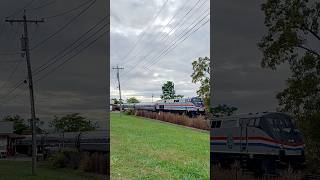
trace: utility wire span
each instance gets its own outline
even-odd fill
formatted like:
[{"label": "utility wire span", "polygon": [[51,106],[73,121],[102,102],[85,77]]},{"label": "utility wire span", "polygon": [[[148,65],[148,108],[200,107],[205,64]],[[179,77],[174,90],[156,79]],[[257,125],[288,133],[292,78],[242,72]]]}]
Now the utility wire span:
[{"label": "utility wire span", "polygon": [[7,83],[10,82],[10,81],[14,75],[17,71],[17,69],[18,69],[20,64],[21,64],[22,61],[21,60],[17,62],[16,63],[14,66],[14,67],[13,71],[9,74],[8,78],[4,81],[0,87],[0,90],[6,87]]},{"label": "utility wire span", "polygon": [[[72,49],[65,53],[58,59],[55,59],[60,55],[62,55],[58,53],[57,56],[54,57],[55,61],[51,61],[49,65],[48,63],[45,67],[38,69],[37,70],[34,74],[35,75],[36,75],[48,68],[52,65],[59,61],[62,58],[66,56],[71,53],[73,53],[71,52],[79,47],[85,42],[94,36],[105,28],[108,24],[109,23],[105,24],[100,28],[99,28],[97,32],[96,32],[85,39]],[[66,49],[62,51],[68,50]]]},{"label": "utility wire span", "polygon": [[[68,46],[64,50],[59,52],[57,55],[52,58],[51,58],[45,63],[41,66],[35,69],[34,75],[36,75],[40,73],[40,70],[43,71],[44,66],[48,65],[50,62],[50,64],[54,64],[51,60],[57,59],[56,58],[68,49],[67,48],[71,47],[77,42],[99,25],[101,25],[101,23],[109,17],[105,16],[100,20],[86,32],[83,34],[75,41]],[[19,81],[10,89],[8,93],[0,97],[6,97],[7,97],[18,88],[23,85],[24,81]],[[97,39],[95,39],[94,42],[92,42],[84,48],[80,49],[83,50],[87,48],[93,44]],[[104,23],[103,27],[106,27],[109,23],[105,24]],[[99,31],[94,32],[96,33],[101,31],[101,28],[97,30]],[[88,38],[86,39],[80,43],[80,44],[87,40],[90,39]],[[70,59],[66,61],[68,61],[75,57],[74,55],[72,58],[68,58]],[[56,60],[55,62],[57,62],[59,60],[61,60],[61,56],[60,59]],[[81,53],[78,50],[77,55]],[[60,63],[59,67],[63,66]],[[39,79],[34,82],[40,81]],[[103,37],[101,36],[97,37],[99,38]],[[46,70],[49,67],[45,67]],[[42,80],[45,77],[41,77]],[[51,70],[52,72],[56,70]],[[79,45],[77,46],[78,48],[79,46]],[[65,64],[65,63],[66,62],[62,63]],[[92,36],[89,37],[91,38]],[[65,55],[67,55],[66,53]],[[49,74],[48,72],[47,74]],[[45,76],[47,76],[46,74]],[[57,67],[56,68],[57,70]],[[3,98],[0,98],[1,99]]]},{"label": "utility wire span", "polygon": [[40,81],[55,71],[60,68],[66,63],[71,60],[75,57],[79,55],[81,53],[86,49],[87,49],[91,46],[98,40],[104,36],[108,30],[104,32],[88,44],[84,47],[77,51],[76,54],[72,55],[72,56],[65,60],[60,64],[54,68],[52,69],[48,72],[36,80],[36,82],[39,82]]},{"label": "utility wire span", "polygon": [[[190,0],[186,0],[188,1],[184,3],[183,7],[181,7],[177,10],[176,11],[176,12],[171,18],[165,26],[161,26],[163,27],[159,30],[160,34],[167,26],[168,28],[168,26],[181,11],[179,10],[183,10],[187,5]],[[132,59],[136,58],[141,51],[145,49],[141,48],[139,52],[137,53],[136,54],[133,58],[130,59]],[[158,36],[153,36],[153,38],[149,41],[151,42],[155,40]],[[125,61],[122,65],[125,66],[128,62],[132,62],[130,61]]]},{"label": "utility wire span", "polygon": [[139,34],[138,38],[130,50],[121,58],[121,62],[123,62],[133,51],[137,46],[138,44],[142,39],[145,35],[146,32],[149,28],[153,21],[157,20],[156,19],[160,14],[168,2],[168,0],[166,0],[160,9],[157,13],[148,24],[145,29],[144,29],[142,33]]},{"label": "utility wire span", "polygon": [[[156,56],[152,59],[150,60],[152,66],[156,60],[160,59],[161,56],[165,54],[166,55],[171,51],[176,48],[176,47],[178,44],[176,44],[180,41],[178,40],[184,39],[179,43],[179,44],[183,42],[184,41],[194,33],[198,30],[204,25],[210,21],[208,20],[206,21],[195,30],[188,35],[190,36],[186,36],[191,30],[195,29],[196,26],[200,23],[207,17],[209,17],[207,16],[211,14],[208,14],[204,17],[194,25],[194,26],[181,36],[180,37],[179,39],[175,41],[172,45],[165,48],[164,48],[160,54],[161,55]],[[127,74],[135,68],[133,68],[128,71],[127,71],[126,75]],[[127,79],[123,82],[125,82],[129,79]],[[183,39],[183,37],[187,37],[185,38]],[[136,65],[135,67],[137,67]]]},{"label": "utility wire span", "polygon": [[[204,19],[210,15],[209,10],[211,9],[208,9],[202,13],[199,18],[200,20],[199,22],[198,19],[197,19],[191,23],[187,28],[186,26],[186,29],[177,36],[177,39],[174,39],[171,43],[172,43],[170,47],[170,43],[169,42],[169,46],[166,48],[162,49],[162,51],[166,51],[166,49],[169,49],[181,39],[184,37],[195,28],[196,28],[196,26],[200,24]],[[202,15],[205,14],[205,15],[203,18]],[[147,65],[147,61],[146,63],[143,65]],[[204,13],[209,12],[206,14]],[[151,60],[152,62],[152,59]]]},{"label": "utility wire span", "polygon": [[56,0],[51,0],[53,1],[50,1],[46,3],[36,7],[30,8],[25,9],[28,11],[29,11],[42,9],[47,7],[56,3]]},{"label": "utility wire span", "polygon": [[[166,34],[165,35],[165,36],[162,35],[160,40],[158,41],[162,42],[162,40],[166,40],[162,43],[166,43],[167,41],[170,37],[170,33],[174,30],[174,32],[178,32],[178,28],[179,30],[181,26],[182,28],[182,26],[185,21],[184,21],[188,14],[199,4],[200,0],[198,0],[192,7],[182,18],[175,27],[171,28],[171,30]],[[154,49],[150,49],[147,53],[141,60],[137,61],[137,63],[128,71],[132,71],[132,68],[133,68],[137,67],[140,63],[150,55],[152,54],[153,50]],[[196,9],[197,10],[203,6],[206,1],[206,0]],[[192,17],[194,13],[190,15],[192,16],[190,17]],[[127,72],[123,75],[125,75],[129,72]],[[187,29],[186,27],[185,31]],[[181,34],[180,32],[179,36]],[[183,23],[181,23],[182,21]],[[201,15],[202,17],[202,14]]]},{"label": "utility wire span", "polygon": [[[35,69],[34,72],[35,74],[39,73],[39,71],[42,71],[43,67],[49,64],[52,64],[52,60],[56,59],[60,55],[66,51],[71,47],[81,40],[84,37],[88,34],[94,29],[98,26],[102,24],[101,23],[105,20],[106,20],[107,16],[103,17],[101,20],[100,19],[97,23],[84,33],[77,39],[72,43],[70,44],[61,51],[58,53],[52,58],[51,58],[43,64]],[[106,24],[102,27],[104,27],[109,24]]]},{"label": "utility wire span", "polygon": [[171,48],[171,49],[167,51],[163,54],[158,57],[148,68],[149,68],[154,65],[159,61],[156,60],[158,60],[162,57],[160,56],[164,57],[165,56],[170,52],[176,48],[178,44],[180,44],[190,37],[191,35],[197,31],[211,20],[209,19],[207,20],[203,23],[196,29],[191,33],[183,39],[177,44],[175,44],[175,46]]},{"label": "utility wire span", "polygon": [[91,3],[84,9],[78,14],[70,20],[65,24],[58,29],[57,31],[50,35],[46,38],[37,43],[32,47],[30,49],[31,51],[34,50],[44,44],[44,43],[52,38],[62,31],[69,25],[72,23],[79,17],[89,9],[96,1],[97,0],[93,0],[92,3]]},{"label": "utility wire span", "polygon": [[94,0],[89,0],[85,2],[80,4],[80,5],[77,6],[71,9],[57,14],[44,17],[45,19],[49,19],[59,17],[70,13],[77,10],[91,2],[96,1]]}]

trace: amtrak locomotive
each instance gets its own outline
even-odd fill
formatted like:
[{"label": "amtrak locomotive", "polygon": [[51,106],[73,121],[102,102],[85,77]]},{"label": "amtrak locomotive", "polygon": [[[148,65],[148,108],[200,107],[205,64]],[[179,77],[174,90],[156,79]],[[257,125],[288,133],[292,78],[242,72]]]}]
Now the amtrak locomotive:
[{"label": "amtrak locomotive", "polygon": [[276,173],[280,167],[286,167],[290,164],[293,167],[297,167],[303,164],[305,159],[304,155],[305,151],[305,145],[303,141],[302,136],[298,129],[294,126],[289,116],[283,113],[269,112],[260,113],[243,115],[239,115],[216,118],[211,122],[210,142],[211,146],[211,159],[212,163],[219,163],[223,166],[228,167],[232,162],[236,161],[241,162],[242,166],[260,173]]},{"label": "amtrak locomotive", "polygon": [[194,97],[190,98],[183,98],[175,99],[161,100],[157,101],[154,103],[127,103],[123,104],[123,108],[124,110],[128,109],[143,110],[158,112],[162,111],[163,112],[170,112],[174,113],[185,114],[189,116],[194,116],[202,114],[204,114],[205,110],[205,107],[203,101],[198,97]]}]

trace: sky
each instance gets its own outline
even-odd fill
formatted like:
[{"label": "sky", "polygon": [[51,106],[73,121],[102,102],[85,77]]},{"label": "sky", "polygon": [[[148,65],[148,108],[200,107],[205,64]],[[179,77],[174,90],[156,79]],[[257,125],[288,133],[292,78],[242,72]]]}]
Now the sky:
[{"label": "sky", "polygon": [[270,111],[275,111],[278,106],[278,102],[275,97],[277,93],[283,90],[286,86],[286,80],[290,75],[289,67],[286,63],[278,67],[275,71],[268,69],[263,69],[260,65],[262,58],[262,53],[258,48],[257,44],[261,39],[264,34],[266,34],[267,30],[264,25],[264,14],[261,10],[261,4],[265,1],[245,0],[241,1],[221,0],[215,0],[213,6],[213,40],[212,44],[213,52],[212,56],[214,69],[213,90],[214,105],[221,104],[225,104],[232,105],[238,108],[238,113],[244,113]]},{"label": "sky", "polygon": [[[1,118],[7,115],[13,115],[17,114],[26,119],[30,119],[30,107],[29,94],[27,84],[23,84],[13,91],[12,90],[17,83],[23,81],[27,76],[25,58],[19,54],[3,55],[9,52],[20,52],[20,38],[23,31],[23,25],[18,23],[10,24],[4,22],[5,18],[13,19],[22,18],[22,9],[26,8],[27,18],[34,19],[39,19],[44,18],[45,23],[33,24],[28,24],[28,28],[31,51],[31,62],[34,73],[34,87],[36,116],[45,122],[45,128],[48,128],[48,122],[52,120],[55,115],[60,117],[70,113],[78,113],[88,119],[99,123],[99,128],[106,128],[107,122],[106,116],[107,88],[107,77],[106,32],[109,26],[102,26],[107,23],[107,18],[103,19],[107,14],[106,1],[102,0],[91,1],[85,0],[70,0],[66,1],[58,0],[47,1],[43,0],[3,0],[0,4],[0,114]],[[72,46],[77,48],[66,56],[60,57],[67,51],[62,51],[98,22],[101,23]],[[86,46],[97,38],[97,40],[89,47],[84,50],[78,55],[68,61],[55,71],[50,71]],[[48,68],[38,74],[34,71],[47,61],[53,62],[56,55],[58,60],[55,64],[51,64]],[[77,47],[80,42],[84,41],[88,36],[88,40]],[[100,31],[95,35],[92,34],[100,28]],[[37,81],[41,76],[45,77],[41,81]],[[52,72],[47,76],[43,76],[47,73]],[[47,39],[44,43],[40,42]]]},{"label": "sky", "polygon": [[184,95],[184,97],[192,97],[197,96],[196,92],[200,86],[191,82],[192,66],[192,62],[200,57],[209,57],[210,44],[209,11],[210,4],[208,0],[118,0],[116,1],[111,1],[110,8],[111,6],[110,47],[110,65],[110,92],[111,98],[119,98],[118,85],[116,74],[116,70],[112,69],[117,66],[124,68],[120,73],[120,78],[122,97],[125,100],[131,97],[135,97],[142,102],[151,102],[159,99],[162,92],[161,87],[167,81],[174,81],[176,94]]}]

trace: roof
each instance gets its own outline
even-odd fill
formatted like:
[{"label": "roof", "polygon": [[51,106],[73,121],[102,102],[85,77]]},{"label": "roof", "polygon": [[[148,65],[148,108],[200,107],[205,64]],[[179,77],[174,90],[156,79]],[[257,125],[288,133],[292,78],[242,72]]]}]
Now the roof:
[{"label": "roof", "polygon": [[257,118],[269,115],[277,115],[275,114],[280,115],[280,114],[283,115],[287,115],[286,113],[278,112],[257,112],[257,113],[241,114],[228,116],[218,117],[214,117],[213,120],[223,120],[232,119],[249,118]]}]

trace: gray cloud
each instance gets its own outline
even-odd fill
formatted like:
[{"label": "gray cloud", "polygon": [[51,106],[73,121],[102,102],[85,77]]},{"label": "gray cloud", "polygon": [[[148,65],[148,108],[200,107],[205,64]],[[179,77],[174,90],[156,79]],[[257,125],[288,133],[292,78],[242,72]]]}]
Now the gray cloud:
[{"label": "gray cloud", "polygon": [[[78,112],[92,120],[101,122],[101,126],[106,126],[106,107],[107,75],[106,36],[100,39],[96,43],[41,81],[35,83],[35,100],[37,116],[46,122],[51,120],[54,115],[62,116],[68,113]],[[79,37],[102,18],[107,15],[106,5],[106,1],[97,0],[95,4],[62,31],[38,48],[31,51],[32,68],[35,69],[53,57]],[[11,25],[3,22],[6,17],[30,1],[11,1],[7,0],[0,3],[1,10],[0,15],[0,52],[20,51],[20,38],[23,28],[21,24],[15,24]],[[78,10],[73,12],[59,17],[48,19],[38,25],[29,24],[30,46],[32,47],[56,31],[78,14],[82,10]],[[27,120],[30,116],[30,112],[27,85],[24,84],[9,96],[9,100],[16,95],[18,96],[6,103],[2,102],[0,107],[1,117],[10,114],[19,114]],[[44,0],[35,0],[27,9],[27,16],[30,18],[39,18],[54,15],[76,7],[86,1],[69,0],[71,1],[59,1],[45,8],[32,10],[34,8],[46,3]],[[14,84],[19,81],[25,79],[26,75],[24,59],[18,56],[0,56],[1,60],[5,61],[18,60],[22,61],[20,66],[6,88],[0,89],[0,96],[5,95]],[[0,84],[5,81],[14,67],[14,63],[0,63]],[[21,18],[22,13],[19,13],[12,18]],[[40,76],[35,75],[34,80],[36,81]]]},{"label": "gray cloud", "polygon": [[[193,11],[192,10],[176,32],[172,31],[168,39],[167,34],[173,27],[177,26],[183,17],[195,4],[197,0],[186,0],[180,1],[174,0],[170,0],[158,17],[148,29],[134,51],[125,59],[120,59],[132,48],[139,37],[139,34],[146,28],[148,24],[159,10],[165,1],[157,0],[144,0],[136,1],[120,0],[120,1],[111,1],[111,67],[118,65],[125,68],[120,75],[122,79],[122,87],[124,99],[134,96],[138,97],[143,101],[151,101],[152,93],[156,98],[160,97],[162,84],[170,80],[175,83],[175,89],[177,94],[181,94],[187,97],[196,96],[198,85],[191,83],[192,66],[191,63],[199,57],[209,56],[209,24],[204,26],[186,40],[165,56],[155,63],[151,60],[159,55],[162,49],[166,47],[185,29],[209,7],[209,1],[200,6],[201,2]],[[117,84],[115,75],[115,71],[111,71],[111,97],[118,97]],[[167,26],[165,26],[169,21],[179,10],[179,12],[172,22]]]},{"label": "gray cloud", "polygon": [[214,72],[214,100],[215,104],[225,103],[233,105],[239,108],[239,112],[244,113],[250,112],[267,111],[265,110],[274,111],[278,103],[275,97],[277,93],[281,91],[285,86],[285,81],[290,74],[289,70],[287,65],[282,65],[275,71],[261,68],[260,64],[262,59],[262,52],[258,49],[257,44],[266,32],[264,24],[264,15],[260,8],[262,1],[255,1],[251,0],[241,1],[229,1],[217,0],[214,4],[213,17],[214,25],[213,34],[214,38],[213,47],[214,52],[213,56]]}]

